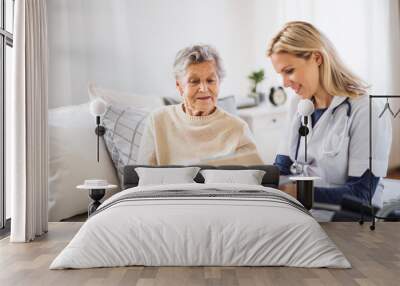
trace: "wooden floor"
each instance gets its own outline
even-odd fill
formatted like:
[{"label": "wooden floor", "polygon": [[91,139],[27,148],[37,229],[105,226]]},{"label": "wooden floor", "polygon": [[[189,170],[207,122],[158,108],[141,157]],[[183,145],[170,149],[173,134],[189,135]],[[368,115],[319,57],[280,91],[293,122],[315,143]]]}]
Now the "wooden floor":
[{"label": "wooden floor", "polygon": [[58,253],[63,249],[83,223],[77,222],[63,222],[61,223],[50,223],[48,234],[32,243],[23,244],[9,243],[8,237],[0,241],[0,286],[35,285],[71,286],[80,285],[138,285],[142,286],[159,285],[175,286],[184,285],[293,285],[380,285],[385,286],[400,285],[400,223],[390,222],[378,222],[376,231],[370,231],[367,225],[361,226],[356,223],[326,223],[322,225],[332,239],[344,253],[354,267],[348,270],[336,269],[312,269],[281,267],[131,267],[76,270],[48,270],[49,265]]}]

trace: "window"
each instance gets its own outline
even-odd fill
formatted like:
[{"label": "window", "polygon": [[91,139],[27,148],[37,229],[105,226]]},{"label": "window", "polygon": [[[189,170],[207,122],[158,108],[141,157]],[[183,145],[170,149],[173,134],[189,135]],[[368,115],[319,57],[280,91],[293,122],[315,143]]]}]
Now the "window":
[{"label": "window", "polygon": [[0,61],[1,65],[0,70],[0,228],[4,229],[6,225],[6,221],[10,216],[9,203],[10,194],[6,192],[5,183],[5,169],[4,167],[5,153],[5,102],[6,94],[11,93],[11,72],[13,63],[12,61],[13,33],[14,11],[14,0],[0,0]]}]

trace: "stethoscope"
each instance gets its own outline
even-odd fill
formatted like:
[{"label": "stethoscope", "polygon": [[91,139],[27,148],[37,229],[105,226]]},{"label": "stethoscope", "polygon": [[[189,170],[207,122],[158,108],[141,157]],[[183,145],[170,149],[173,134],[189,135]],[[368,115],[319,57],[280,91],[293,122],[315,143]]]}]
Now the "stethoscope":
[{"label": "stethoscope", "polygon": [[[294,175],[299,175],[303,173],[304,165],[298,162],[298,156],[301,139],[304,136],[306,140],[308,138],[306,137],[309,132],[309,130],[307,126],[308,122],[307,123],[306,121],[304,125],[300,117],[300,126],[298,134],[297,143],[295,154],[295,159],[294,163],[290,166],[290,172]],[[339,107],[343,105],[347,105],[347,112],[346,114],[349,119],[350,116],[352,111],[352,107],[350,102],[349,101],[349,97],[346,98],[346,99],[332,110],[332,114],[334,114]],[[344,136],[342,136],[338,145],[338,146],[337,150],[333,151],[332,150],[328,151],[326,147],[327,144],[324,140],[323,153],[328,154],[334,154],[338,152],[344,140]],[[348,125],[348,121],[347,119],[346,124],[344,130],[347,130]],[[307,163],[307,158],[305,159],[306,163]]]}]

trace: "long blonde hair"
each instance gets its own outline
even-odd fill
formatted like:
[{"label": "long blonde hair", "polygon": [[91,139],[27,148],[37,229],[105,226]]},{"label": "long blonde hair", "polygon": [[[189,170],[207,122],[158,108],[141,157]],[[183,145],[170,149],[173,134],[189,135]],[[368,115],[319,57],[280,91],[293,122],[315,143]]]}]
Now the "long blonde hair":
[{"label": "long blonde hair", "polygon": [[288,53],[307,60],[310,58],[313,52],[319,52],[322,56],[323,60],[319,68],[320,82],[322,86],[329,94],[343,96],[356,97],[367,93],[368,85],[346,67],[338,55],[333,45],[326,36],[312,25],[306,22],[298,21],[293,21],[286,24],[271,41],[267,53],[269,57],[275,53]]}]

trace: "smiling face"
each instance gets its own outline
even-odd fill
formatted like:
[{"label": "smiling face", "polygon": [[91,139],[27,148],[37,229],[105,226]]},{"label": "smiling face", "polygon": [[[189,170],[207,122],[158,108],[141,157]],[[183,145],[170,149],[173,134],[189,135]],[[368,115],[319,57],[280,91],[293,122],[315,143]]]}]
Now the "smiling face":
[{"label": "smiling face", "polygon": [[318,93],[322,89],[320,85],[319,66],[322,62],[322,56],[318,53],[312,53],[309,59],[305,59],[286,53],[280,52],[282,53],[275,53],[271,55],[271,60],[275,70],[278,73],[282,76],[284,86],[292,88],[302,99],[310,99]]},{"label": "smiling face", "polygon": [[196,64],[192,64],[187,67],[185,75],[176,81],[176,86],[180,94],[183,98],[185,110],[187,114],[195,116],[203,116],[211,114],[215,109],[217,98],[219,91],[219,79],[214,61],[208,61]]}]

